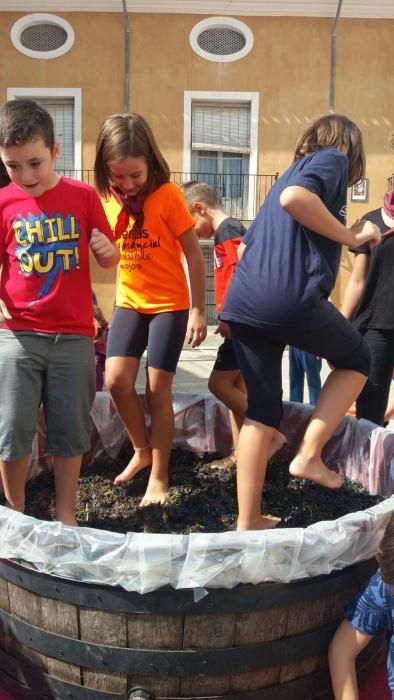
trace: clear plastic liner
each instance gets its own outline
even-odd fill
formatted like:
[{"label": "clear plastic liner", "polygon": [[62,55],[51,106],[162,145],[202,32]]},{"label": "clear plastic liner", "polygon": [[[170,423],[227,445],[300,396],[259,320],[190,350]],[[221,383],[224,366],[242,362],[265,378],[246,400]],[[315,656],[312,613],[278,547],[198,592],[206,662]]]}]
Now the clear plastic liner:
[{"label": "clear plastic liner", "polygon": [[[200,598],[205,588],[232,588],[241,583],[257,583],[265,581],[288,581],[327,573],[369,558],[375,554],[385,526],[394,510],[394,433],[367,422],[345,417],[325,448],[323,457],[330,466],[338,466],[343,474],[360,483],[372,494],[378,494],[386,500],[364,511],[349,514],[333,521],[323,521],[308,527],[254,532],[196,533],[185,535],[134,533],[122,534],[85,527],[71,528],[56,522],[44,522],[0,507],[0,557],[16,560],[43,572],[84,582],[122,586],[127,590],[145,593],[166,585],[176,588],[193,588]],[[174,398],[175,420],[174,446],[197,452],[216,451],[226,454],[231,450],[231,433],[227,411],[222,404],[209,395],[176,394]],[[115,458],[128,439],[106,392],[99,392],[96,397],[92,413],[92,447],[85,459],[86,469],[105,454]],[[285,403],[281,430],[286,434],[288,454],[294,454],[310,417],[311,407],[301,404]],[[49,466],[50,460],[44,449],[45,425],[41,422],[35,444],[30,476]]]}]

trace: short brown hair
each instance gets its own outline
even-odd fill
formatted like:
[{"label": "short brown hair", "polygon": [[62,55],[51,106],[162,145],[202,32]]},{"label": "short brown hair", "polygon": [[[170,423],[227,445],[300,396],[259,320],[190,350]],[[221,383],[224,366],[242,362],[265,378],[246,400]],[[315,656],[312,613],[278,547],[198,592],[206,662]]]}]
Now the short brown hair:
[{"label": "short brown hair", "polygon": [[394,586],[394,515],[393,515],[386,528],[378,550],[377,558],[381,572],[383,581],[389,585]]},{"label": "short brown hair", "polygon": [[53,151],[55,141],[53,120],[50,114],[43,106],[31,99],[17,99],[6,102],[0,109],[0,146],[6,148],[13,146],[23,145],[28,142],[33,141],[41,137],[48,148]]},{"label": "short brown hair", "polygon": [[122,113],[111,115],[102,123],[96,145],[96,155],[94,169],[96,188],[101,195],[108,198],[110,194],[111,183],[108,170],[108,163],[124,160],[129,157],[145,157],[148,167],[148,181],[155,179],[158,184],[163,184],[170,180],[170,168],[161,153],[149,124],[141,115],[134,113]]},{"label": "short brown hair", "polygon": [[222,205],[219,197],[213,188],[205,182],[201,182],[196,180],[186,182],[182,185],[182,189],[190,210],[191,210],[194,202],[200,202],[210,208],[215,209],[220,209]]},{"label": "short brown hair", "polygon": [[348,176],[348,185],[351,186],[365,177],[365,156],[361,132],[358,126],[346,116],[338,114],[326,114],[315,120],[299,139],[297,143],[294,156],[294,160],[298,160],[305,156],[327,147],[334,147],[343,152],[347,155],[349,163]]}]

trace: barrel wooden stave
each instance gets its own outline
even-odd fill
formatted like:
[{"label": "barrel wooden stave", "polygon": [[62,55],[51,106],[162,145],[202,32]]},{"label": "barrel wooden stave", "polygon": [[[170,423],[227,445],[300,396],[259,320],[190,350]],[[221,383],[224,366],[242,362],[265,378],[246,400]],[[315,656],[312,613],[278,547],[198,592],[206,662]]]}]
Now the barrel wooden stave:
[{"label": "barrel wooden stave", "polygon": [[[102,644],[108,647],[165,651],[216,650],[249,647],[262,643],[283,639],[297,645],[297,636],[335,624],[341,619],[343,607],[359,589],[361,580],[367,580],[371,573],[370,569],[352,578],[348,576],[344,588],[331,587],[327,576],[326,594],[318,599],[313,599],[313,585],[307,581],[312,599],[292,602],[280,607],[257,609],[246,612],[199,614],[164,615],[107,610],[48,598],[0,578],[0,608],[5,611],[46,631],[91,644]],[[202,698],[210,696],[242,695],[261,691],[261,698],[270,697],[275,687],[283,693],[286,683],[300,682],[310,674],[328,669],[326,655],[313,651],[305,658],[292,662],[283,655],[278,662],[274,658],[271,665],[250,671],[236,672],[229,663],[228,673],[216,673],[214,667],[202,669],[196,667],[195,675],[180,674],[169,667],[167,675],[156,674],[152,660],[152,673],[112,673],[109,666],[101,668],[85,668],[38,652],[19,641],[10,642],[1,634],[1,647],[17,658],[32,664],[36,670],[57,679],[106,694],[113,693],[115,698],[125,696],[128,688],[140,685],[147,688],[158,698]],[[266,590],[262,584],[262,595],[265,590],[274,591],[271,583]],[[295,599],[301,588],[294,586]],[[95,593],[97,601],[101,598]]]}]

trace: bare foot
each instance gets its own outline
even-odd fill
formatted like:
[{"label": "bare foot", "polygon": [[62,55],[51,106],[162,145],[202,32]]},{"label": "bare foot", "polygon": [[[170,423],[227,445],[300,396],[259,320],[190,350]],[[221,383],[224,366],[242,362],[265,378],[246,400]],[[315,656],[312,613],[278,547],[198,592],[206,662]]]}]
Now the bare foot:
[{"label": "bare foot", "polygon": [[234,452],[226,457],[220,458],[222,459],[217,459],[205,465],[213,469],[227,469],[233,467],[236,463],[236,457]]},{"label": "bare foot", "polygon": [[289,471],[292,476],[296,478],[309,480],[321,486],[331,489],[338,489],[343,486],[343,480],[341,476],[334,471],[327,468],[324,464],[321,459],[307,460],[303,459],[301,455],[297,455],[290,464]]},{"label": "bare foot", "polygon": [[66,514],[66,513],[63,515],[56,513],[56,520],[67,526],[79,527],[79,525],[75,518],[73,514]]},{"label": "bare foot", "polygon": [[275,528],[281,521],[281,518],[274,516],[269,515],[263,516],[262,514],[259,518],[246,524],[242,524],[238,520],[237,527],[237,531],[262,530]]},{"label": "bare foot", "polygon": [[136,451],[130,461],[126,467],[121,473],[116,476],[114,480],[114,484],[118,485],[124,483],[133,479],[139,471],[151,465],[151,449],[145,449],[147,450]]},{"label": "bare foot", "polygon": [[149,480],[148,485],[146,492],[139,505],[140,509],[149,505],[158,503],[164,505],[166,504],[168,496],[168,480],[166,479],[163,481],[159,479],[155,478],[151,476]]},{"label": "bare foot", "polygon": [[272,439],[268,456],[269,459],[281,449],[287,442],[285,435],[278,431],[275,431],[274,435]]},{"label": "bare foot", "polygon": [[17,512],[24,513],[25,507],[25,503],[24,501],[20,503],[11,503],[10,501],[6,500],[4,505],[8,508],[13,510]]}]

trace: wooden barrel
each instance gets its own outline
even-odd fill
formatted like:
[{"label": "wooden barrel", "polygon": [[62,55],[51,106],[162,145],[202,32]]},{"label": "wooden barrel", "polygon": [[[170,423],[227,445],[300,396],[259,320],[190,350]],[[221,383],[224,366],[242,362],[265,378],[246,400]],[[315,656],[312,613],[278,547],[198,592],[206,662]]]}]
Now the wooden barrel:
[{"label": "wooden barrel", "polygon": [[[177,590],[167,587],[145,594],[128,592],[120,588],[80,583],[39,573],[5,560],[0,560],[0,686],[15,695],[18,700],[107,700],[126,700],[130,687],[141,686],[157,698],[224,698],[228,700],[306,700],[314,698],[332,698],[327,666],[327,646],[342,615],[343,607],[376,570],[376,561],[363,562],[331,574],[282,584],[239,585],[233,589],[210,589],[207,595],[195,601],[193,590]],[[366,672],[382,654],[382,643],[380,639],[365,650],[361,665]]]}]

